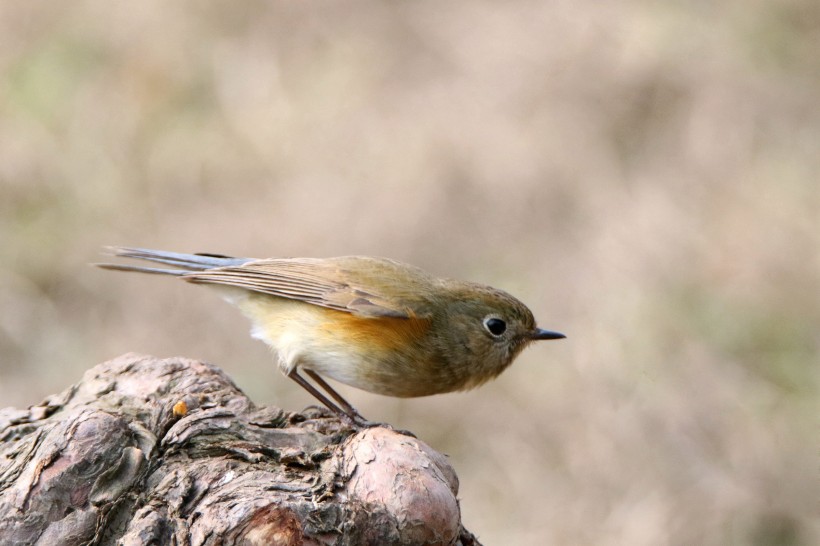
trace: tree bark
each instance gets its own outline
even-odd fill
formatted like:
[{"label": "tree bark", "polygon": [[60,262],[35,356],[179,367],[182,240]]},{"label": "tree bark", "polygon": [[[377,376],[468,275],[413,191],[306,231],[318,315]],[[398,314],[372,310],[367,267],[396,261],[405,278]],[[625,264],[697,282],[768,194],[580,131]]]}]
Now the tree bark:
[{"label": "tree bark", "polygon": [[321,408],[309,408],[301,413],[289,413],[274,407],[255,406],[219,368],[184,358],[159,359],[129,353],[90,369],[79,383],[29,409],[0,409],[0,544],[5,545],[309,545],[479,545],[460,523],[457,476],[443,455],[416,439],[381,426],[355,431]]}]

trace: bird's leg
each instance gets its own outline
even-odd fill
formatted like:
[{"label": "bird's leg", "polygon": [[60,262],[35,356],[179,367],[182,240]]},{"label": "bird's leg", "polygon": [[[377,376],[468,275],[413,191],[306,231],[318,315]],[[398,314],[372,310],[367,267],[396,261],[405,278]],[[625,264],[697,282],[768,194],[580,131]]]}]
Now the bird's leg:
[{"label": "bird's leg", "polygon": [[314,370],[305,369],[304,371],[344,409],[346,416],[354,420],[354,424],[363,427],[384,427],[410,437],[416,438],[416,435],[409,431],[397,429],[386,423],[373,422],[366,419],[348,402],[319,375]]},{"label": "bird's leg", "polygon": [[367,420],[363,416],[318,374],[314,371],[309,369],[304,369],[305,373],[309,375],[314,381],[317,384],[336,401],[347,414],[366,424]]},{"label": "bird's leg", "polygon": [[[341,403],[344,409],[331,401],[315,387],[300,375],[299,375],[295,368],[286,374],[287,376],[296,382],[334,413],[338,415],[344,420],[355,426],[361,426],[361,421],[365,421],[352,406],[348,403],[337,393],[331,389],[327,383],[320,379],[318,382],[321,386],[323,384],[329,389],[328,392]],[[315,372],[307,370],[311,376],[316,380]]]},{"label": "bird's leg", "polygon": [[338,403],[338,405],[332,401],[293,369],[287,375],[301,386],[328,408],[339,416],[344,421],[356,428],[384,427],[404,435],[416,438],[416,435],[409,431],[395,429],[389,424],[368,421],[348,402],[320,376],[315,372],[311,370],[305,369],[305,372]]}]

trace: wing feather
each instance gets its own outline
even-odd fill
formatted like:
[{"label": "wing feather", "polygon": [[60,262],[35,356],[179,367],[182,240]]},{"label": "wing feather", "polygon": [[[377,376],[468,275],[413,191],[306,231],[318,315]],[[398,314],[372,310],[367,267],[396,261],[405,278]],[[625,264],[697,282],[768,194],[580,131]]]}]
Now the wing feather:
[{"label": "wing feather", "polygon": [[289,258],[250,261],[240,265],[213,268],[184,274],[182,278],[190,282],[226,285],[273,296],[296,300],[365,317],[421,318],[421,314],[407,298],[392,298],[384,294],[385,279],[392,280],[399,264],[388,260],[365,257],[345,257],[333,259]]}]

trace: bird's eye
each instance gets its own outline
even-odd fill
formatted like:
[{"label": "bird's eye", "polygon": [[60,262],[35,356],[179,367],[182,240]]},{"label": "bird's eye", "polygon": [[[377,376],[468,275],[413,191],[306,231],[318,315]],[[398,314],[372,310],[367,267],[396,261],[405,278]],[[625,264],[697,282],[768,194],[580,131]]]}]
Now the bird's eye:
[{"label": "bird's eye", "polygon": [[491,317],[484,320],[484,325],[488,332],[494,336],[498,337],[502,335],[506,331],[507,327],[506,322],[498,318]]}]

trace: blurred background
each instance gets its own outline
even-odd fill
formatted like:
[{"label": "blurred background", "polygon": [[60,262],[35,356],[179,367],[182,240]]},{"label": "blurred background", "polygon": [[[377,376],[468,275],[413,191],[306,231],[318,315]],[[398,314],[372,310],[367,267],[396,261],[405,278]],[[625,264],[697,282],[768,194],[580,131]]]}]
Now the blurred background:
[{"label": "blurred background", "polygon": [[528,303],[543,327],[566,332],[568,340],[533,345],[500,379],[474,392],[399,401],[341,388],[364,415],[412,430],[436,449],[448,453],[460,477],[463,521],[487,545],[591,544],[616,545],[804,545],[820,543],[820,290],[820,4],[812,0],[696,2],[594,1],[316,2],[7,2],[0,5],[0,406],[27,406],[78,381],[86,368],[129,351],[203,359],[223,367],[256,402],[299,410],[313,399],[279,374],[265,346],[249,337],[245,319],[208,290],[163,278],[100,271],[89,266],[107,244],[259,257],[383,254],[439,273],[502,287]]}]

